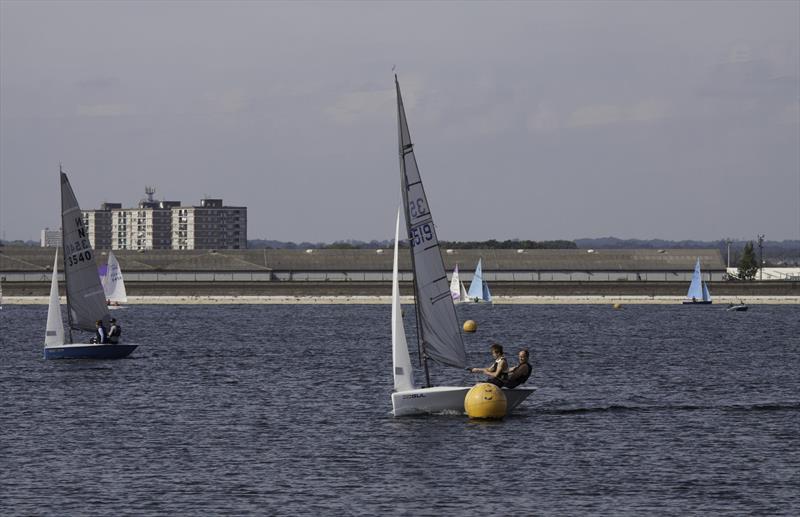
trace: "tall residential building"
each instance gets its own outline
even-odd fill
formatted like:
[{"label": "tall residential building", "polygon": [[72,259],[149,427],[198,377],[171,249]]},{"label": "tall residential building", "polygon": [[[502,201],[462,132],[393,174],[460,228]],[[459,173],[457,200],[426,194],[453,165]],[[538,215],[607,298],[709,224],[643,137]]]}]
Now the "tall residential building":
[{"label": "tall residential building", "polygon": [[247,207],[239,207],[223,206],[223,199],[202,199],[200,206],[179,206],[172,209],[172,249],[247,249]]},{"label": "tall residential building", "polygon": [[62,233],[61,229],[53,230],[46,228],[41,231],[41,236],[40,241],[41,247],[60,247],[62,244]]},{"label": "tall residential building", "polygon": [[121,209],[121,203],[102,203],[100,210],[86,210],[82,211],[85,226],[93,249],[112,249],[112,210],[117,209]]},{"label": "tall residential building", "polygon": [[111,249],[122,249],[145,250],[152,249],[171,249],[171,208],[180,205],[180,201],[156,201],[153,197],[155,189],[147,186],[146,190],[147,198],[140,201],[138,208],[122,209],[112,209],[111,224]]}]

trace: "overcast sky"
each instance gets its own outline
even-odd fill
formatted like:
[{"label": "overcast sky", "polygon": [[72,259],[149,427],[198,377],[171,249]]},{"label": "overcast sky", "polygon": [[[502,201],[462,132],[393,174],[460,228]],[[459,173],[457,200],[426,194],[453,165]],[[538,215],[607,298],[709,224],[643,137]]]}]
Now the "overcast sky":
[{"label": "overcast sky", "polygon": [[63,162],[83,209],[92,209],[107,201],[135,207],[148,184],[156,187],[156,197],[196,205],[203,196],[223,198],[226,205],[248,206],[248,237],[298,241],[390,239],[400,198],[396,112],[392,68],[396,64],[418,161],[441,240],[546,239],[597,237],[688,239],[753,238],[764,232],[769,240],[800,238],[800,1],[630,2],[293,2],[23,2],[0,0],[0,235],[7,239],[37,239],[42,227],[59,227],[58,163]]}]

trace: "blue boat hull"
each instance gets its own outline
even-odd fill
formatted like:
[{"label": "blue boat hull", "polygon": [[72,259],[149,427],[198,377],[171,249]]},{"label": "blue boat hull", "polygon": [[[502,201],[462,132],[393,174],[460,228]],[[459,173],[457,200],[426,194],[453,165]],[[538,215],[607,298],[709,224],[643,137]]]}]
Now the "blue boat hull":
[{"label": "blue boat hull", "polygon": [[49,347],[44,347],[44,359],[118,359],[126,357],[132,353],[139,345],[119,344],[73,344],[68,345]]}]

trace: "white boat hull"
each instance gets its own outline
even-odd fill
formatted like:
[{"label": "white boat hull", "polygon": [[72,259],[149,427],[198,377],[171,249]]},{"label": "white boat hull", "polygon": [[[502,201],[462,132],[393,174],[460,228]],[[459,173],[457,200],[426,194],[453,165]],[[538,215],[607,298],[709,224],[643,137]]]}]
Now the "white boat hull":
[{"label": "white boat hull", "polygon": [[[464,400],[468,392],[473,386],[457,387],[441,387],[421,388],[391,393],[394,417],[402,416],[428,414],[464,414]],[[507,397],[507,412],[509,413],[537,389],[533,386],[502,391]]]}]

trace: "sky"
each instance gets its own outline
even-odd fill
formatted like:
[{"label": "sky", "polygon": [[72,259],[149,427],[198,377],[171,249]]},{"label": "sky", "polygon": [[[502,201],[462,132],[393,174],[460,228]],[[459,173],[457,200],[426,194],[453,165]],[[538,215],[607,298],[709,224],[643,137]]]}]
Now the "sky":
[{"label": "sky", "polygon": [[394,67],[398,74],[417,158],[440,240],[568,239],[599,237],[718,240],[728,238],[800,239],[800,1],[623,2],[192,2],[0,1],[0,238],[36,240],[44,227],[59,228],[58,163],[63,163],[83,210],[97,208],[105,201],[135,207],[148,185],[156,188],[156,198],[198,205],[202,197],[223,198],[225,205],[248,206],[248,238],[321,242],[391,238],[400,195]]}]

